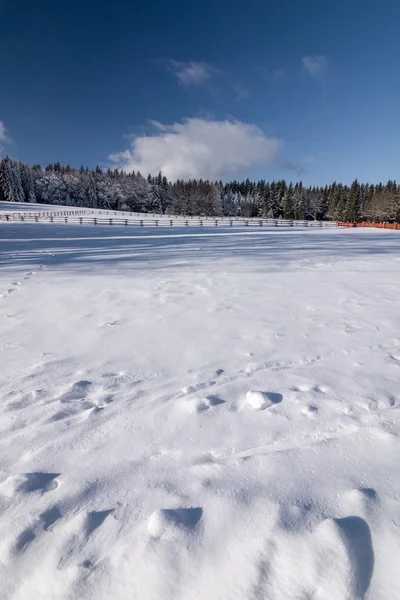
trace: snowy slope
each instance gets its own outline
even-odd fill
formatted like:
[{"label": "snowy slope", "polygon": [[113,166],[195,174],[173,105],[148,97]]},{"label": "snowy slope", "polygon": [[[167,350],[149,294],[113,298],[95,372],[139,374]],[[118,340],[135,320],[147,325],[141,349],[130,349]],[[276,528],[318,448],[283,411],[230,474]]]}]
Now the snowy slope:
[{"label": "snowy slope", "polygon": [[[10,213],[31,212],[53,212],[63,210],[73,210],[75,207],[70,207],[57,205],[53,205],[37,203],[31,203],[11,202],[5,201],[0,203],[0,212]],[[79,210],[90,210],[83,208]]]},{"label": "snowy slope", "polygon": [[138,231],[80,226],[0,223],[0,597],[9,600],[110,599],[171,600],[348,600],[353,599],[386,600],[398,598],[400,525],[399,420],[400,331],[398,304],[400,285],[400,246],[398,232],[374,230],[167,230],[147,229]]}]

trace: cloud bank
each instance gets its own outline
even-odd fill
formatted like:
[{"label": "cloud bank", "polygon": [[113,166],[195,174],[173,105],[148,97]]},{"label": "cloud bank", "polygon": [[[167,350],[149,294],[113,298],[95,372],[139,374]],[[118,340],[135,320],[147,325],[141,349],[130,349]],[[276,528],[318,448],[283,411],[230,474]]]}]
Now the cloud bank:
[{"label": "cloud bank", "polygon": [[279,150],[282,144],[280,140],[268,137],[258,126],[230,120],[218,121],[192,118],[169,125],[152,122],[158,128],[152,135],[135,137],[132,141],[131,147],[122,152],[112,154],[108,157],[116,166],[126,171],[140,171],[143,175],[156,174],[160,171],[170,180],[197,178],[216,180],[227,178],[253,166],[276,164]]}]

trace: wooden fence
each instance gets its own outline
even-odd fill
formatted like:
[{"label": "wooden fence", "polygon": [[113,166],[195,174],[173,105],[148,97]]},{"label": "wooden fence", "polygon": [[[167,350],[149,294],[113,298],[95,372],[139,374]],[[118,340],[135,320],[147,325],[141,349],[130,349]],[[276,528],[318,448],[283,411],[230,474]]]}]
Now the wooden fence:
[{"label": "wooden fence", "polygon": [[389,229],[400,230],[400,224],[396,223],[377,223],[363,222],[359,223],[349,222],[340,222],[339,221],[338,226],[346,227],[350,227],[375,228]]},{"label": "wooden fence", "polygon": [[40,222],[88,225],[130,226],[173,227],[201,227],[205,226],[224,227],[242,226],[247,227],[251,226],[300,227],[337,227],[337,222],[302,221],[279,219],[246,219],[238,217],[195,217],[144,215],[137,213],[137,217],[130,213],[107,211],[98,212],[76,211],[57,211],[55,212],[36,212],[0,213],[0,221]]}]

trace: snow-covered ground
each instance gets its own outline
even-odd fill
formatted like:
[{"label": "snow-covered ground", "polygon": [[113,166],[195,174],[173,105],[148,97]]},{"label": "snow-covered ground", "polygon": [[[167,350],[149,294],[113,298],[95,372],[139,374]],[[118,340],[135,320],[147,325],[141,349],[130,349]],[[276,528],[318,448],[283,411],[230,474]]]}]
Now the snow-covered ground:
[{"label": "snow-covered ground", "polygon": [[[36,203],[30,203],[10,202],[4,201],[0,203],[0,212],[9,213],[34,212],[53,212],[63,210],[75,210],[75,207],[71,207],[56,205],[52,205]],[[83,208],[79,210],[90,210]]]},{"label": "snow-covered ground", "polygon": [[400,245],[399,232],[355,229],[269,230],[133,229],[2,222],[0,230],[0,596],[6,600],[56,600],[60,599],[131,600],[389,600],[399,598],[400,506],[399,438],[400,428],[400,325],[399,321]]}]

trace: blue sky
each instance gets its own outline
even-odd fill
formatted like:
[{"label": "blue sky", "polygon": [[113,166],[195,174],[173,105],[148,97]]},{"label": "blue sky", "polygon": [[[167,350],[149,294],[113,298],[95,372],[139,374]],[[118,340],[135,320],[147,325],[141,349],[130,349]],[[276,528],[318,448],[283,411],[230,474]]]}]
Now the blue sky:
[{"label": "blue sky", "polygon": [[374,182],[400,177],[400,34],[400,3],[390,0],[306,1],[284,0],[200,0],[169,2],[115,0],[100,3],[89,0],[63,2],[22,0],[0,0],[0,150],[21,161],[42,164],[57,161],[74,166],[115,165],[148,173],[162,168],[168,177],[253,178],[301,180],[308,184],[325,184],[337,179],[347,183],[355,179]]}]

